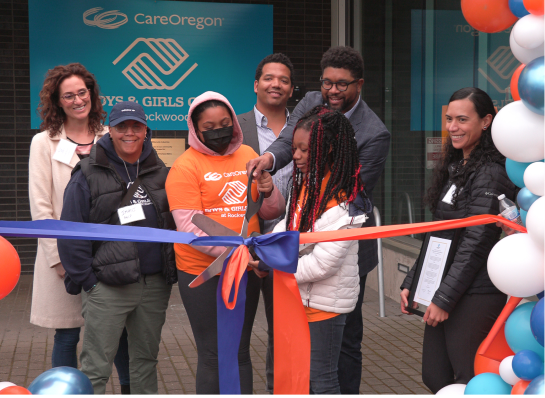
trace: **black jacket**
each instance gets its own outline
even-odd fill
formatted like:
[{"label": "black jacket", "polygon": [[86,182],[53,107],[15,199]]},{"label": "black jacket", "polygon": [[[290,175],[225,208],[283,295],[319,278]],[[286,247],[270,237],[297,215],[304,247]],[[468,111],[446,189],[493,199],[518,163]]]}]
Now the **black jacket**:
[{"label": "black jacket", "polygon": [[[119,225],[117,210],[127,191],[128,174],[132,174],[132,181],[136,176],[135,170],[137,166],[140,185],[145,192],[136,193],[134,197],[146,197],[148,205],[143,207],[146,215],[146,220],[129,224],[173,230],[175,226],[169,207],[164,186],[169,171],[153,149],[149,138],[144,144],[144,149],[137,165],[127,164],[126,176],[124,163],[118,165],[119,161],[107,134],[93,148],[89,157],[83,160],[74,168],[71,179],[65,191],[63,210],[61,216],[61,220]],[[177,282],[173,245],[169,243],[160,244],[111,241],[98,241],[58,240],[60,258],[67,274],[65,281],[67,291],[72,294],[78,294],[83,289],[88,290],[99,281],[112,285],[123,285],[137,282],[142,274],[162,272],[168,284]]]},{"label": "black jacket", "polygon": [[[501,293],[493,284],[487,272],[487,259],[492,248],[498,241],[502,230],[494,224],[487,224],[466,228],[462,230],[454,260],[447,275],[440,285],[435,294],[432,302],[447,312],[451,312],[463,294],[470,294]],[[489,214],[495,215],[499,214],[499,206],[498,195],[505,194],[507,198],[514,200],[516,195],[516,186],[508,179],[504,164],[488,163],[471,173],[463,189],[458,195],[457,202],[455,208],[441,200],[438,204],[434,216],[434,221],[460,219],[476,215]],[[415,271],[414,265],[400,288],[410,288]],[[433,236],[451,239],[455,233],[452,229],[448,231],[434,232]],[[451,185],[450,182],[443,187],[441,198],[444,197]],[[449,170],[451,177],[455,171],[455,167],[451,165]]]}]

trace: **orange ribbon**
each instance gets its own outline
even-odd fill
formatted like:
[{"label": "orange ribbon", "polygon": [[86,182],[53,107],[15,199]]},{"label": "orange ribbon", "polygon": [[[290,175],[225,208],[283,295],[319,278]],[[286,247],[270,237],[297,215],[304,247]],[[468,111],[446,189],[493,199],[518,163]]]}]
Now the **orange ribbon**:
[{"label": "orange ribbon", "polygon": [[[274,353],[274,394],[308,394],[310,379],[310,335],[306,316],[294,275],[274,270],[274,334],[275,338]],[[479,215],[463,219],[385,226],[350,229],[333,231],[313,232],[300,234],[300,244],[353,240],[375,239],[453,229],[500,222],[520,232],[527,232],[525,228],[500,216],[488,215]],[[241,245],[234,251],[225,270],[224,281],[222,288],[222,297],[227,309],[233,309],[237,299],[239,283],[247,267],[249,256],[249,250],[245,245]],[[483,355],[512,311],[513,299],[498,320],[478,352]],[[229,297],[234,283],[235,289],[233,301],[229,302]]]}]

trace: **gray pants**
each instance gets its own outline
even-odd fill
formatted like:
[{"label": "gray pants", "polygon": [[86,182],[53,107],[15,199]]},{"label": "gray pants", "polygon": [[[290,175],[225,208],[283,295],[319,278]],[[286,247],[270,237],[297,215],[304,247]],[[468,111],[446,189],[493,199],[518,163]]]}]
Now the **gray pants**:
[{"label": "gray pants", "polygon": [[82,314],[85,320],[85,329],[81,357],[82,371],[91,380],[95,394],[104,394],[107,382],[112,372],[112,365],[124,327],[127,327],[130,364],[131,394],[158,394],[156,367],[162,328],[165,321],[168,303],[172,286],[166,284],[164,277],[160,273],[142,277],[140,282],[124,286],[110,286],[100,282],[90,293],[82,292],[83,306]]}]

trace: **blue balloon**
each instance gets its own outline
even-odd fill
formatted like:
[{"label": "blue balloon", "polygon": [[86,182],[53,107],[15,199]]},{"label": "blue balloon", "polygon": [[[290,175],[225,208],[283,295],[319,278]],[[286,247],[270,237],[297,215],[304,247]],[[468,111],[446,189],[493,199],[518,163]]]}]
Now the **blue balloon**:
[{"label": "blue balloon", "polygon": [[519,18],[521,18],[524,16],[529,14],[529,13],[524,6],[523,1],[524,0],[509,0],[509,7],[512,13]]},{"label": "blue balloon", "polygon": [[543,361],[544,355],[544,348],[535,339],[530,326],[530,321],[531,313],[537,302],[528,302],[517,307],[510,315],[505,324],[505,335],[507,343],[513,352],[517,353],[523,350],[531,350],[537,353]]},{"label": "blue balloon", "polygon": [[538,199],[540,198],[540,196],[533,194],[530,190],[525,187],[519,191],[519,192],[517,196],[517,202],[520,208],[526,211],[528,211],[533,203]]},{"label": "blue balloon", "polygon": [[545,388],[544,375],[540,375],[533,380],[532,381],[525,390],[524,395],[539,395],[543,396],[545,393]]},{"label": "blue balloon", "polygon": [[545,291],[541,291],[543,292],[539,293],[536,295],[538,299],[540,299],[544,297],[545,295]]},{"label": "blue balloon", "polygon": [[469,382],[468,382],[463,395],[496,395],[505,394],[510,395],[512,388],[512,386],[506,383],[498,374],[492,373],[482,373],[472,378]]},{"label": "blue balloon", "polygon": [[530,324],[532,332],[537,342],[542,346],[544,346],[544,337],[545,333],[544,328],[545,328],[544,323],[545,325],[544,314],[544,300],[543,296],[542,296],[532,311],[530,318]]},{"label": "blue balloon", "polygon": [[512,361],[512,368],[515,375],[521,379],[529,381],[533,379],[543,373],[544,367],[543,361],[538,354],[533,351],[527,350],[522,350],[515,354]]},{"label": "blue balloon", "polygon": [[518,84],[519,94],[525,106],[533,112],[539,114],[544,115],[545,74],[544,58],[543,56],[533,60],[525,66],[520,75]]},{"label": "blue balloon", "polygon": [[510,179],[514,184],[520,188],[525,187],[523,176],[526,169],[532,162],[528,163],[517,162],[507,158],[505,166],[506,166],[506,171]]},{"label": "blue balloon", "polygon": [[28,389],[32,394],[47,395],[69,395],[94,394],[93,387],[88,377],[83,373],[77,369],[65,366],[50,369],[38,376],[30,385]]},{"label": "blue balloon", "polygon": [[526,222],[527,214],[528,212],[522,209],[521,208],[519,212],[520,214],[521,220],[524,227],[526,227]]}]

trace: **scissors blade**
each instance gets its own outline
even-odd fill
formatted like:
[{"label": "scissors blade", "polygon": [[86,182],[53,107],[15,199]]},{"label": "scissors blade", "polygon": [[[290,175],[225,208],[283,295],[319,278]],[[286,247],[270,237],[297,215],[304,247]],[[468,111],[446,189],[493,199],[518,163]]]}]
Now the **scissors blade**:
[{"label": "scissors blade", "polygon": [[192,220],[193,224],[210,236],[239,236],[237,233],[228,228],[216,221],[202,214],[196,214],[192,216]]},{"label": "scissors blade", "polygon": [[214,261],[198,276],[189,284],[189,287],[192,288],[199,286],[210,279],[218,274],[222,271],[224,261],[228,256],[232,248],[228,248]]},{"label": "scissors blade", "polygon": [[241,237],[246,238],[248,237],[248,225],[249,223],[245,216],[244,218],[243,221],[243,223],[240,235]]}]

